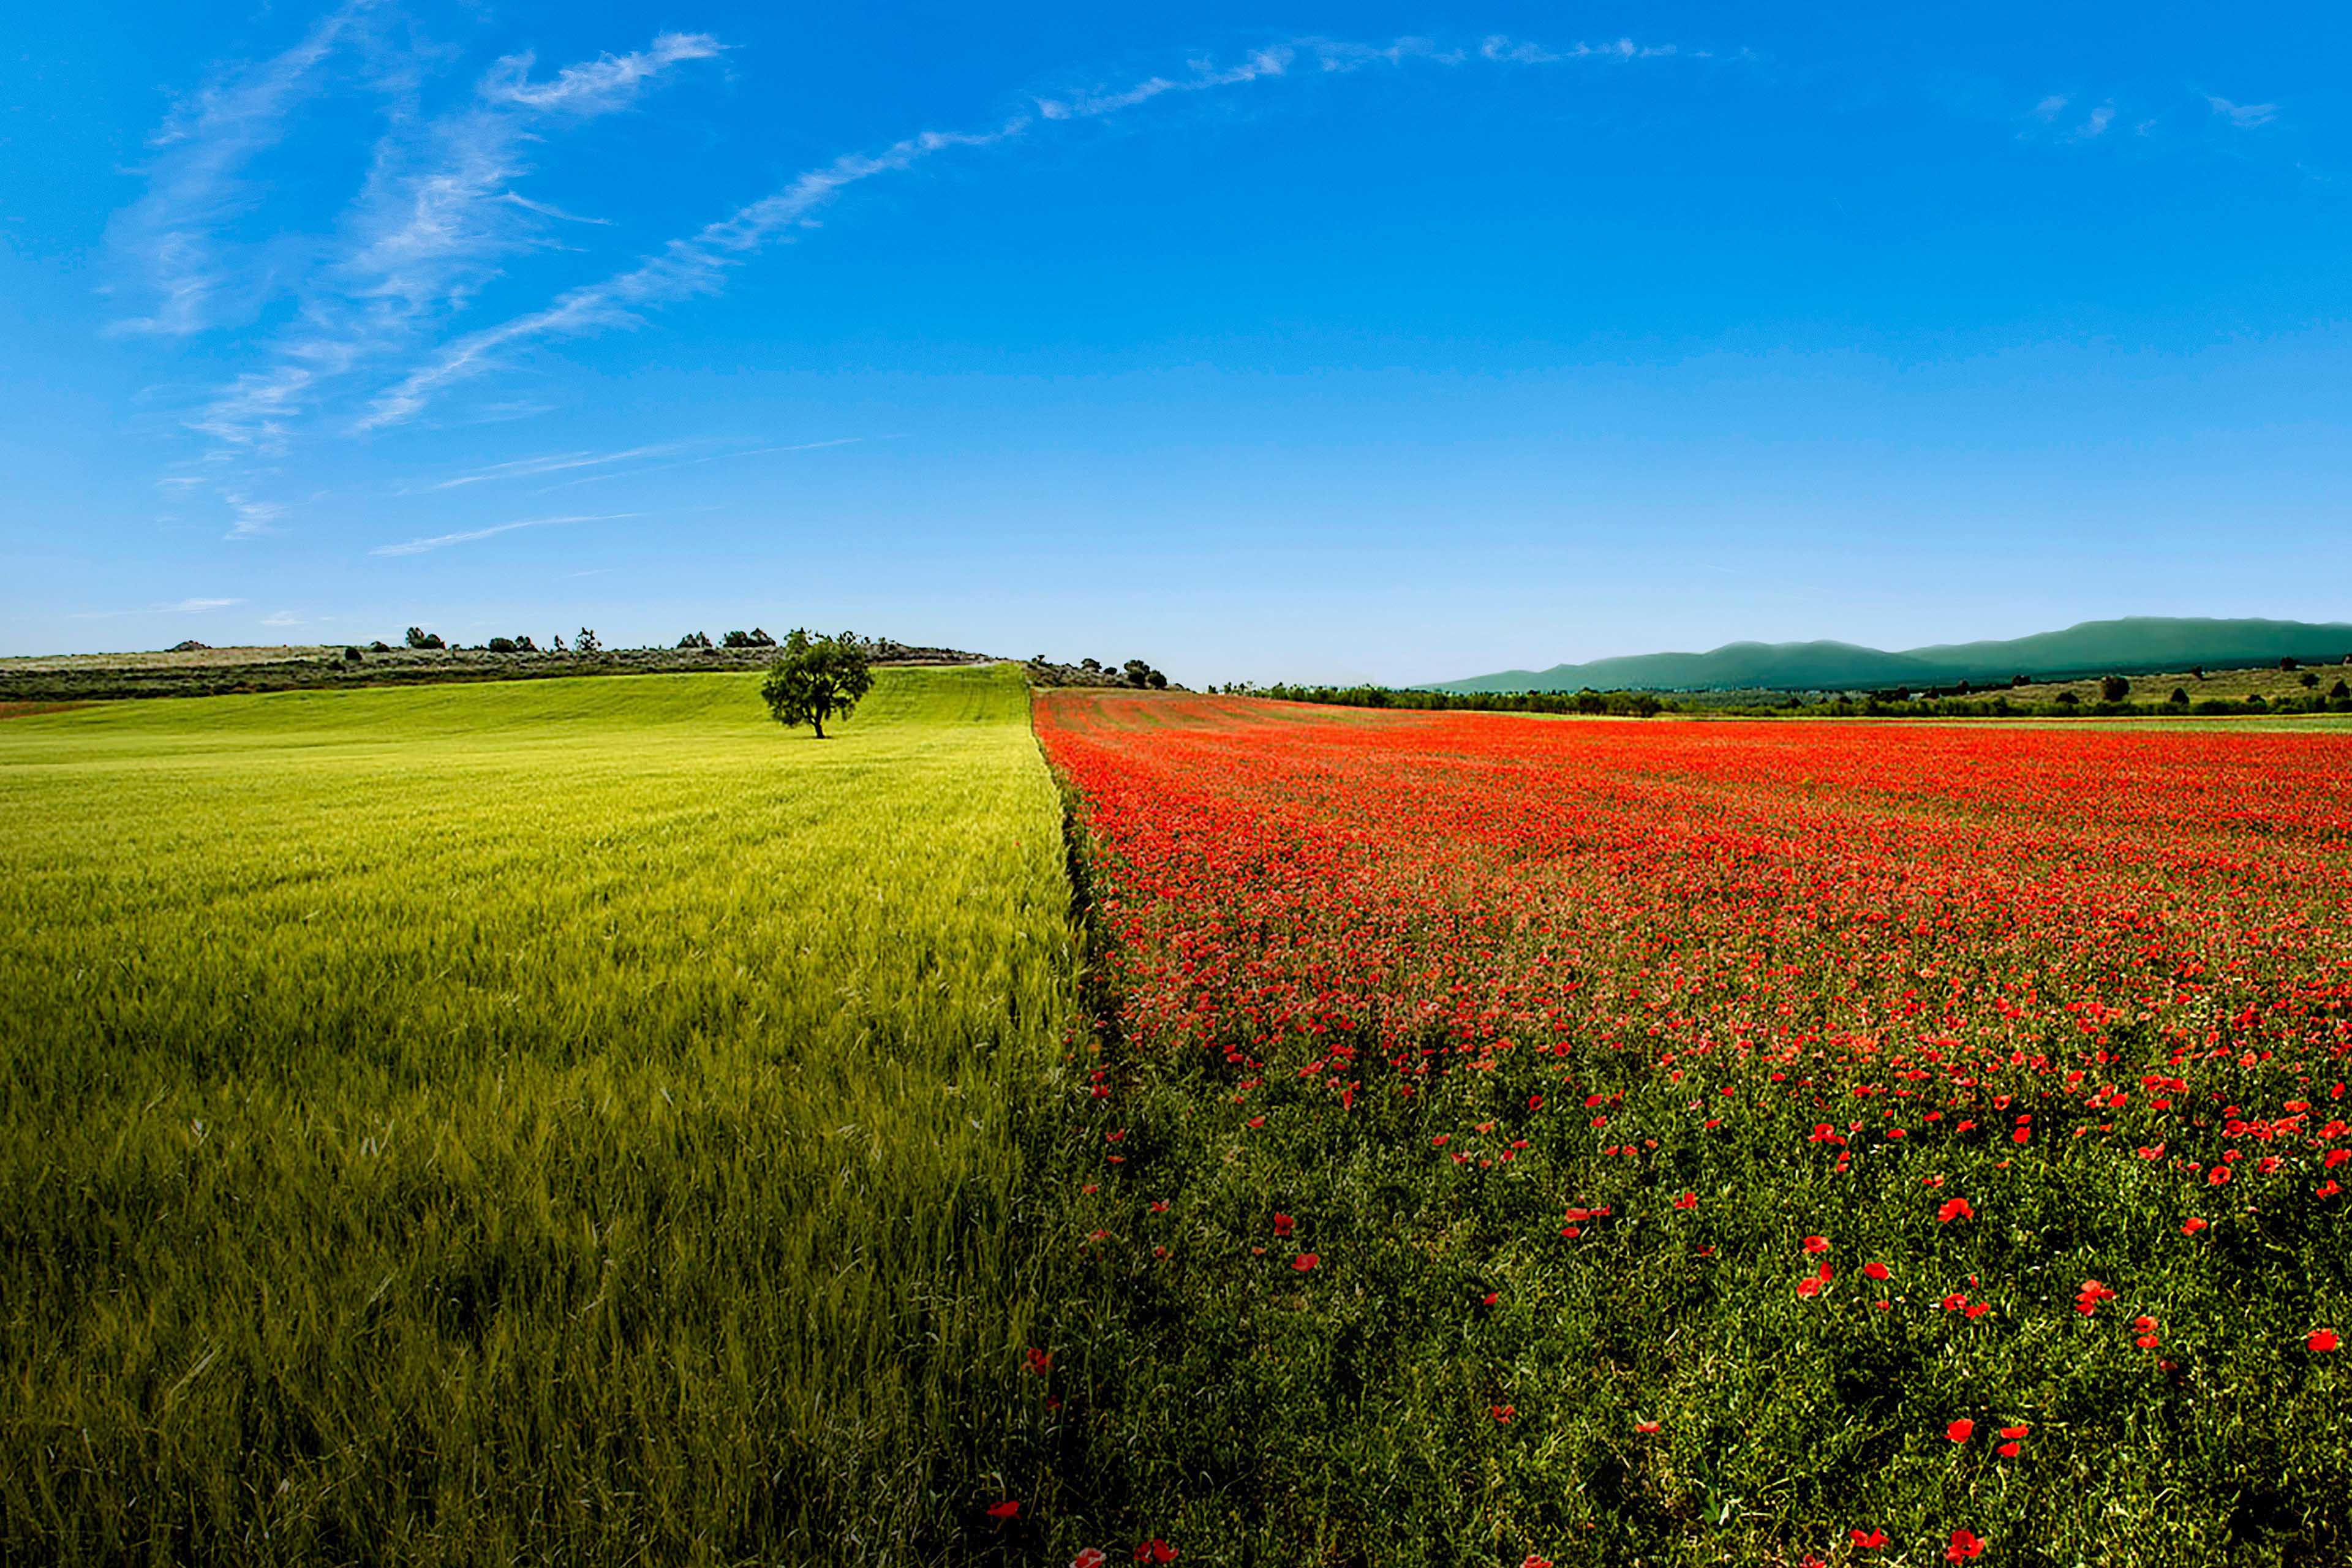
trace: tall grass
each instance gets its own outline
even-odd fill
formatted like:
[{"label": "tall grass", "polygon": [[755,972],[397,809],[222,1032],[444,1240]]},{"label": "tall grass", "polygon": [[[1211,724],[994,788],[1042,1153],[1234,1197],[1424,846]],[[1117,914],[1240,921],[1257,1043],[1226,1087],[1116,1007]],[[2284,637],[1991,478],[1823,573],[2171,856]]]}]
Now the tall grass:
[{"label": "tall grass", "polygon": [[1019,1414],[1032,1277],[1016,1223],[1025,1132],[1060,1059],[1071,964],[1055,795],[1035,752],[1018,671],[886,672],[857,718],[824,743],[767,722],[751,676],[700,675],[205,700],[15,718],[0,730],[0,1560],[915,1562],[948,1553]]}]

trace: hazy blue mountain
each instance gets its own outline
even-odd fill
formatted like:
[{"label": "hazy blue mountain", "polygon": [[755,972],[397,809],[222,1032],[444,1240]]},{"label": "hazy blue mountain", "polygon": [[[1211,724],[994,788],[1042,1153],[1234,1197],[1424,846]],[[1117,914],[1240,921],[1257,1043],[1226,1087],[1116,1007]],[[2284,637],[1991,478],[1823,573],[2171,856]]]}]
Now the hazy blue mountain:
[{"label": "hazy blue mountain", "polygon": [[1908,685],[2004,684],[2020,673],[2041,679],[2109,673],[2134,674],[2265,665],[2284,657],[2333,663],[2352,653],[2352,624],[2175,617],[2126,617],[2017,638],[1937,646],[1891,652],[1830,641],[1775,644],[1736,642],[1706,653],[1666,653],[1613,658],[1538,671],[1517,670],[1432,684],[1426,689],[1457,691],[1776,689],[1870,689]]}]

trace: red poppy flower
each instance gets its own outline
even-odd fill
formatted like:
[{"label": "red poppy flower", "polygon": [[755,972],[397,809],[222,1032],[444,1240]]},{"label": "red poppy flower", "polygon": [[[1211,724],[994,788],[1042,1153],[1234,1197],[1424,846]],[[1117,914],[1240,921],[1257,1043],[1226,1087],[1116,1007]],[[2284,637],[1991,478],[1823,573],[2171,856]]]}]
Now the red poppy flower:
[{"label": "red poppy flower", "polygon": [[1947,1561],[1955,1563],[1971,1560],[1980,1555],[1986,1543],[1964,1527],[1953,1531],[1946,1554]]},{"label": "red poppy flower", "polygon": [[990,1505],[985,1511],[990,1518],[1006,1521],[1013,1520],[1017,1516],[1020,1505],[1018,1501],[1008,1500]]},{"label": "red poppy flower", "polygon": [[1697,1194],[1694,1192],[1685,1192],[1675,1199],[1673,1206],[1678,1210],[1687,1210],[1695,1207],[1698,1201]]},{"label": "red poppy flower", "polygon": [[1101,1568],[1108,1560],[1106,1554],[1097,1548],[1089,1546],[1081,1549],[1071,1562],[1070,1568]]},{"label": "red poppy flower", "polygon": [[1516,1411],[1514,1405],[1490,1405],[1489,1414],[1498,1424],[1507,1424],[1515,1420]]},{"label": "red poppy flower", "polygon": [[1948,1423],[1946,1432],[1948,1440],[1955,1444],[1964,1444],[1971,1438],[1974,1429],[1974,1423],[1971,1418],[1962,1417]]},{"label": "red poppy flower", "polygon": [[1286,1237],[1292,1234],[1295,1223],[1293,1216],[1281,1213],[1276,1213],[1273,1217],[1273,1226],[1276,1236]]},{"label": "red poppy flower", "polygon": [[1883,1529],[1875,1528],[1866,1532],[1860,1529],[1855,1528],[1849,1531],[1850,1540],[1854,1546],[1870,1550],[1879,1550],[1885,1546],[1887,1539]]},{"label": "red poppy flower", "polygon": [[1819,1295],[1822,1289],[1822,1282],[1818,1278],[1810,1277],[1799,1281],[1795,1289],[1798,1295],[1803,1298],[1811,1298]]},{"label": "red poppy flower", "polygon": [[1826,1237],[1816,1235],[1803,1237],[1802,1246],[1806,1251],[1816,1253],[1822,1252],[1830,1249],[1831,1244]]},{"label": "red poppy flower", "polygon": [[1639,1433],[1647,1435],[1655,1434],[1660,1430],[1660,1423],[1652,1419],[1651,1421],[1636,1421],[1634,1429]]},{"label": "red poppy flower", "polygon": [[1949,1223],[1958,1219],[1972,1219],[1976,1212],[1965,1197],[1955,1197],[1944,1201],[1938,1207],[1937,1217],[1940,1223]]},{"label": "red poppy flower", "polygon": [[2341,1342],[2336,1331],[2331,1329],[2322,1328],[2313,1331],[2306,1339],[2306,1348],[2312,1352],[2324,1353],[2332,1352],[2338,1349]]},{"label": "red poppy flower", "polygon": [[1154,1538],[1136,1547],[1133,1559],[1139,1563],[1164,1564],[1175,1562],[1179,1555],[1178,1550],[1158,1538]]},{"label": "red poppy flower", "polygon": [[1301,1253],[1295,1258],[1292,1267],[1296,1271],[1303,1273],[1313,1270],[1319,1265],[1319,1255],[1315,1253]]},{"label": "red poppy flower", "polygon": [[1027,1368],[1032,1373],[1042,1376],[1049,1373],[1052,1363],[1052,1354],[1045,1350],[1034,1347],[1027,1350],[1025,1353]]},{"label": "red poppy flower", "polygon": [[2192,1216],[2184,1221],[2181,1230],[2184,1235],[2194,1236],[2209,1226],[2209,1222],[2200,1217]]},{"label": "red poppy flower", "polygon": [[1874,1281],[1884,1281],[1889,1279],[1890,1273],[1888,1266],[1879,1260],[1864,1264],[1863,1271],[1867,1278]]}]

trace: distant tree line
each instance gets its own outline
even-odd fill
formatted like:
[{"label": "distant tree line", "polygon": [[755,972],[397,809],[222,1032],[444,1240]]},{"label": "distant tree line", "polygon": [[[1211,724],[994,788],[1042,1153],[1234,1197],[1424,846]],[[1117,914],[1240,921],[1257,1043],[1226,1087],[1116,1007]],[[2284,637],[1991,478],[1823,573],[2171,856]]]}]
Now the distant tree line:
[{"label": "distant tree line", "polygon": [[[531,636],[520,633],[511,637],[493,636],[478,646],[478,651],[509,655],[541,653],[594,655],[602,651],[602,644],[593,629],[583,626],[578,629],[573,646],[568,647],[561,633],[551,635],[549,647],[542,651]],[[452,645],[440,635],[412,625],[404,634],[404,646],[410,650],[437,650],[462,648],[464,645]],[[392,651],[381,639],[370,645],[368,651],[379,653]],[[347,658],[356,661],[362,650],[354,647],[345,649]]]},{"label": "distant tree line", "polygon": [[1040,653],[1028,659],[1033,678],[1045,684],[1092,686],[1125,686],[1139,689],[1165,690],[1171,684],[1166,675],[1141,658],[1129,658],[1117,667],[1090,657],[1082,658],[1076,665],[1061,664]]},{"label": "distant tree line", "polygon": [[1423,710],[1502,711],[1644,717],[1684,710],[1675,702],[1654,692],[1618,690],[1604,692],[1589,689],[1574,692],[1465,693],[1396,689],[1372,685],[1344,686],[1277,684],[1262,687],[1243,681],[1211,689],[1229,694],[1247,695],[1288,701],[1366,708]]},{"label": "distant tree line", "polygon": [[[1726,717],[1879,717],[1969,718],[2226,716],[2352,712],[2352,683],[2340,678],[2323,691],[2318,675],[2305,669],[2299,693],[2275,698],[2254,692],[2240,699],[2193,699],[2186,688],[2176,686],[2160,700],[2134,700],[2130,680],[2115,675],[2101,679],[2096,700],[2085,701],[2072,691],[2062,691],[2047,702],[2013,700],[2006,691],[1980,692],[1961,682],[1951,688],[1848,692],[1810,702],[1792,692],[1782,700],[1696,707],[1648,691],[1506,692],[1466,693],[1395,689],[1372,685],[1349,686],[1234,683],[1211,688],[1212,691],[1316,704],[1412,710],[1504,711],[1643,717],[1697,710]],[[2021,675],[2012,685],[2029,683]]]}]

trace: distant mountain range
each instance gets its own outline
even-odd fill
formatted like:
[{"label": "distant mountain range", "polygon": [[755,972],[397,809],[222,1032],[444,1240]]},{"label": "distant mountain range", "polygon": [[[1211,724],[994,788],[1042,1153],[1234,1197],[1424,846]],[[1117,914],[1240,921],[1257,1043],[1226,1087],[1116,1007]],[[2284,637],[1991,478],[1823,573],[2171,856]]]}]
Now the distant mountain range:
[{"label": "distant mountain range", "polygon": [[2249,619],[2125,617],[2017,638],[1926,647],[1894,652],[1832,641],[1729,644],[1706,653],[1664,653],[1613,658],[1538,671],[1516,670],[1431,684],[1421,689],[1461,692],[1549,690],[1869,689],[1949,686],[1964,679],[1977,685],[2007,685],[2018,673],[2042,679],[2248,667],[2273,663],[2282,657],[2332,664],[2352,654],[2352,624]]}]

